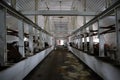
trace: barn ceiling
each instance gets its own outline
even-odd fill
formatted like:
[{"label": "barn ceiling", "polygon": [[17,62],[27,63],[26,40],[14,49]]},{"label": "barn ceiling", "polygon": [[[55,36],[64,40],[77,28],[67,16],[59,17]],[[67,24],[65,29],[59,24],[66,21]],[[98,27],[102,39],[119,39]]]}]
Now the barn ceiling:
[{"label": "barn ceiling", "polygon": [[[80,12],[87,12],[82,14],[86,15],[86,22],[93,18],[93,17],[98,14],[102,11],[104,11],[107,7],[111,5],[116,1],[118,0],[4,0],[10,5],[15,7],[13,8],[15,8],[20,12],[24,14],[25,11],[29,11],[28,12],[32,11],[32,12],[36,11],[40,11],[45,10],[50,11],[54,10],[55,12],[55,10],[60,11],[70,11],[72,10]],[[57,16],[44,16],[39,14],[35,15],[37,14],[33,14],[31,15],[24,15],[26,16],[34,22],[35,22],[35,16],[37,16],[37,21],[36,23],[42,28],[46,30],[52,34],[56,37],[65,37],[71,33],[73,31],[82,26],[84,22],[83,20],[83,16],[61,16],[63,15]],[[15,23],[17,23],[15,19],[11,19],[10,17],[7,17],[7,20],[9,20],[7,25],[10,27],[12,27],[10,26],[14,27],[18,25]],[[94,16],[87,16],[86,14],[91,13],[89,12],[94,12]]]}]

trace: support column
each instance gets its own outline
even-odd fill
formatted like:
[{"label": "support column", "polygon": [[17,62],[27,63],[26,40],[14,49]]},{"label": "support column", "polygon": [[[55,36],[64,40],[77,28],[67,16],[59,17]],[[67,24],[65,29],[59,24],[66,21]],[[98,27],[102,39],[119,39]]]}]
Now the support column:
[{"label": "support column", "polygon": [[85,49],[84,48],[84,43],[83,39],[84,39],[83,31],[81,31],[81,50]]},{"label": "support column", "polygon": [[80,50],[84,49],[82,47],[82,36],[80,34]]},{"label": "support column", "polygon": [[1,7],[0,8],[0,65],[3,66],[4,66],[7,61],[7,50],[6,37],[6,9],[5,9]]},{"label": "support column", "polygon": [[45,40],[49,43],[50,40],[48,35],[46,33],[46,39],[48,40]]},{"label": "support column", "polygon": [[45,33],[44,34],[44,38],[45,40],[43,41],[47,42],[47,37]]},{"label": "support column", "polygon": [[108,0],[105,0],[104,6],[105,4],[105,9],[109,8],[108,7]]},{"label": "support column", "polygon": [[100,29],[100,24],[99,19],[97,23],[98,23],[98,31],[99,43],[99,57],[105,57],[104,50],[104,46],[105,42],[104,39],[104,35],[100,34],[102,31],[102,29]]},{"label": "support column", "polygon": [[39,40],[38,39],[38,30],[35,28],[34,32],[35,30],[35,41]]},{"label": "support column", "polygon": [[30,55],[33,55],[33,28],[30,24],[29,26],[29,43]]},{"label": "support column", "polygon": [[42,33],[42,38],[43,48],[45,48],[44,41],[45,43],[45,36],[43,32]]},{"label": "support column", "polygon": [[90,25],[89,30],[89,49],[90,53],[93,54],[94,53],[93,42],[93,36],[90,35],[92,35],[92,31],[91,33],[90,31],[94,30],[93,29],[92,25]]},{"label": "support column", "polygon": [[[85,34],[84,35],[84,51],[87,51],[87,38]],[[83,5],[84,6],[83,11],[87,12],[86,11],[86,7],[87,5],[86,4],[86,0],[84,0]],[[83,16],[83,25],[86,24],[86,16]],[[84,30],[84,33],[86,33],[86,27]]]},{"label": "support column", "polygon": [[[38,31],[35,27],[35,41],[38,40]],[[35,11],[38,11],[38,0],[35,0]],[[34,19],[35,17],[35,22],[38,26],[38,15],[35,15]]]},{"label": "support column", "polygon": [[86,27],[84,30],[84,51],[87,51],[87,38],[85,32],[86,34]]},{"label": "support column", "polygon": [[105,8],[107,9],[112,3],[112,1],[110,0],[105,0]]},{"label": "support column", "polygon": [[18,31],[19,41],[18,45],[19,43],[19,51],[23,58],[24,57],[25,57],[24,44],[24,22],[22,20],[18,20],[18,29],[19,33]]},{"label": "support column", "polygon": [[48,33],[49,31],[49,17],[48,15],[46,26]]},{"label": "support column", "polygon": [[11,0],[11,6],[16,9],[16,0]]},{"label": "support column", "polygon": [[44,30],[48,31],[47,27],[49,26],[47,26],[48,20],[48,16],[44,16],[45,20],[44,21]]},{"label": "support column", "polygon": [[40,47],[43,48],[43,40],[42,35],[42,31],[40,31],[39,33],[40,41],[40,45],[41,43]]},{"label": "support column", "polygon": [[78,33],[79,37],[78,35],[78,49],[80,49],[80,33]]},{"label": "support column", "polygon": [[117,37],[116,42],[116,47],[117,45],[116,49],[117,47],[116,55],[116,59],[120,64],[120,7],[115,10],[116,16],[116,39]]}]

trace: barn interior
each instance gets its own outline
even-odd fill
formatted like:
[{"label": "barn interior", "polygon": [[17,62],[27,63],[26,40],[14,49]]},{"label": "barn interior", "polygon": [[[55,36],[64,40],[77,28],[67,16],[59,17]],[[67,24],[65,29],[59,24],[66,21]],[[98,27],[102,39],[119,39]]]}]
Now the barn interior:
[{"label": "barn interior", "polygon": [[[120,0],[0,0],[0,58],[0,79],[3,80],[60,80],[120,80]],[[71,68],[72,65],[72,70]]]}]

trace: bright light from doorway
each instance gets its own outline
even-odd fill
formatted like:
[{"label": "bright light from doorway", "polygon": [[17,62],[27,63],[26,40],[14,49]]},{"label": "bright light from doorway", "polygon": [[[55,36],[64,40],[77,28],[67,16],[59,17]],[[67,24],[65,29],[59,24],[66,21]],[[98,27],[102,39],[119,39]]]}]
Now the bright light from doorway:
[{"label": "bright light from doorway", "polygon": [[60,45],[64,45],[64,40],[60,40]]},{"label": "bright light from doorway", "polygon": [[64,45],[64,40],[57,40],[57,45]]}]

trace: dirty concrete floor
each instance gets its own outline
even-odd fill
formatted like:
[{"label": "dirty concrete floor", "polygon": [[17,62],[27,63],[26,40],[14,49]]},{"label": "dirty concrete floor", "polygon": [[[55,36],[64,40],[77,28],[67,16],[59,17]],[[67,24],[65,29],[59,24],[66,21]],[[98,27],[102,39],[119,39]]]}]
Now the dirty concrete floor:
[{"label": "dirty concrete floor", "polygon": [[47,56],[47,58],[34,69],[29,75],[24,78],[24,80],[104,80],[102,79],[97,75],[83,63],[79,60],[71,53],[66,50],[68,49],[60,48],[59,46],[59,48],[51,52],[49,56]]}]

